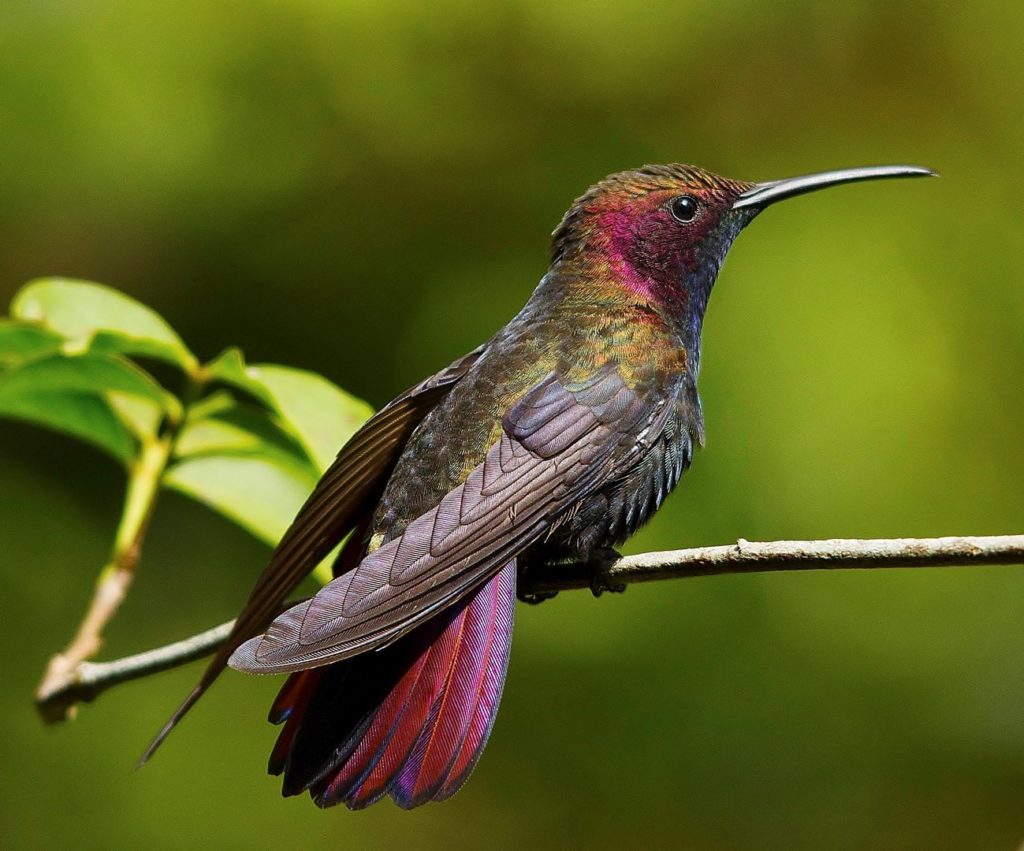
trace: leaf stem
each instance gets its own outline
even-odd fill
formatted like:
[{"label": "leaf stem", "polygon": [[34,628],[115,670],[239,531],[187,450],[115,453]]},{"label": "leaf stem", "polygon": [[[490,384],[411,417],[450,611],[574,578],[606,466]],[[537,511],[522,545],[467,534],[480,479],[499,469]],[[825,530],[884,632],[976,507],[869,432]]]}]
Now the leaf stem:
[{"label": "leaf stem", "polygon": [[75,704],[60,704],[51,700],[52,695],[67,687],[79,667],[99,652],[103,643],[103,631],[119,609],[134,579],[146,533],[161,489],[163,478],[188,411],[188,406],[200,395],[200,385],[189,377],[180,413],[168,417],[162,434],[142,437],[139,453],[130,467],[122,514],[115,536],[111,558],[101,571],[88,609],[74,637],[65,649],[51,658],[36,692],[36,703],[45,722],[50,723],[74,718]]}]

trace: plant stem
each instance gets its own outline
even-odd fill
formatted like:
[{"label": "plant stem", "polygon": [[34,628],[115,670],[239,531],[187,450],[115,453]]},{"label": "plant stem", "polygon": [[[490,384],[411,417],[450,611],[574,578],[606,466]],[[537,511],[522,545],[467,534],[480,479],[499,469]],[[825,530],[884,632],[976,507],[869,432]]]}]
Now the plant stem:
[{"label": "plant stem", "polygon": [[89,607],[72,640],[62,652],[51,657],[36,692],[36,704],[46,724],[73,718],[76,710],[75,704],[61,704],[50,699],[53,695],[66,688],[78,667],[98,653],[103,643],[103,631],[119,609],[134,579],[144,540],[161,489],[163,478],[188,411],[188,406],[199,395],[200,385],[190,377],[180,414],[169,420],[162,434],[142,437],[139,454],[130,468],[122,514],[116,533],[111,558],[101,571]]}]

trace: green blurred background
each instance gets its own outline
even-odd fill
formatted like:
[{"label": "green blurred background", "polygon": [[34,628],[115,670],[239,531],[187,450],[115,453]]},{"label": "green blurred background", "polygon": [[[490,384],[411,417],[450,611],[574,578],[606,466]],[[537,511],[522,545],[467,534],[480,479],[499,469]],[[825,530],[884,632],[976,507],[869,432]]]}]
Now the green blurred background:
[{"label": "green blurred background", "polygon": [[[681,488],[629,550],[791,537],[931,535],[1024,532],[1024,239],[1021,212],[1024,183],[1024,13],[1012,3],[859,2],[453,2],[5,0],[0,11],[0,302],[31,276],[61,274],[109,282],[157,308],[203,358],[234,342],[253,359],[313,368],[376,405],[484,339],[516,311],[546,267],[547,236],[572,198],[606,173],[652,161],[690,161],[739,178],[766,179],[837,166],[910,161],[941,169],[942,180],[849,187],[773,208],[740,239],[723,271],[706,324],[702,386],[710,441]],[[114,690],[64,728],[43,729],[29,700],[45,660],[71,636],[108,549],[121,501],[121,473],[99,453],[27,426],[0,421],[0,635],[5,657],[0,708],[0,846],[105,848],[678,847],[697,849],[1015,848],[1024,836],[1024,575],[1019,568],[730,577],[635,587],[613,598],[574,593],[520,612],[506,696],[490,747],[470,783],[453,801],[405,814],[386,802],[363,813],[319,812],[305,798],[284,801],[263,768],[275,732],[263,720],[277,681],[227,676],[143,773],[129,770],[145,743],[199,673],[196,666]],[[160,505],[133,593],[109,631],[108,658],[178,638],[231,616],[267,555],[260,543],[194,504],[169,494]]]}]

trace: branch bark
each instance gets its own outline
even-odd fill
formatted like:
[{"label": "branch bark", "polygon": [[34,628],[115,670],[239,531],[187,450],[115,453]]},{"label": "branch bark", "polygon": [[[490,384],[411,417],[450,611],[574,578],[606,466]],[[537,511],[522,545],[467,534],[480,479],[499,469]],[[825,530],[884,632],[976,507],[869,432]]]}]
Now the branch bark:
[{"label": "branch bark", "polygon": [[[842,569],[914,568],[1024,564],[1024,534],[999,536],[883,539],[836,539],[813,541],[750,542],[741,539],[737,544],[648,553],[621,557],[595,567],[594,563],[574,562],[546,566],[539,575],[524,577],[524,593],[543,596],[571,589],[610,587],[658,580],[742,573]],[[213,653],[226,638],[234,622],[229,622],[166,646],[106,663],[80,662],[45,695],[37,696],[37,706],[46,721],[63,719],[79,702],[89,702],[115,685],[182,665]]]}]

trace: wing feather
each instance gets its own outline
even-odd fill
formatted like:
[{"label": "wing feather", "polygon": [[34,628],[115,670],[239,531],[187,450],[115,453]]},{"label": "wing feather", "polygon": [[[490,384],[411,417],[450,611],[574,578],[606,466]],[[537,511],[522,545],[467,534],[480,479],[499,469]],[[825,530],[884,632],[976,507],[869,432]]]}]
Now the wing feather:
[{"label": "wing feather", "polygon": [[566,385],[554,373],[525,394],[504,419],[502,435],[464,482],[452,490],[431,510],[416,518],[400,535],[366,556],[353,571],[336,578],[311,599],[278,616],[266,633],[239,646],[228,664],[251,673],[289,672],[331,663],[389,644],[481,584],[533,542],[541,538],[558,516],[603,482],[636,451],[635,426],[653,413],[625,384],[613,364],[582,384]]}]

